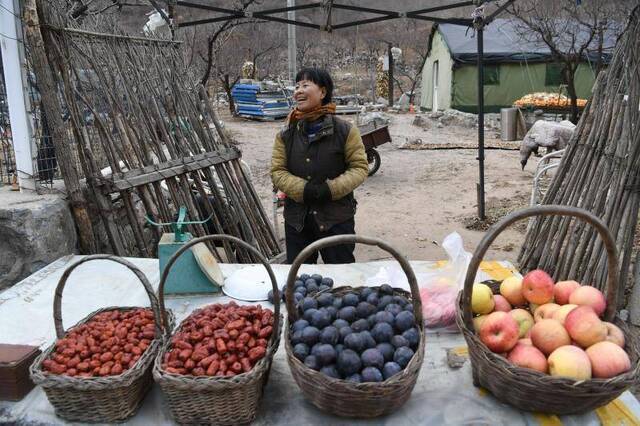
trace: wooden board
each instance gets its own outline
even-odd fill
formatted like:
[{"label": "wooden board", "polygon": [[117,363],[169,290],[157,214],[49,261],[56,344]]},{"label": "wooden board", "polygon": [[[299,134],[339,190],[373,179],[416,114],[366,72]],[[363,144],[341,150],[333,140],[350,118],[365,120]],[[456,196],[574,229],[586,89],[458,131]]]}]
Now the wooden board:
[{"label": "wooden board", "polygon": [[224,283],[224,278],[217,261],[207,246],[203,243],[199,243],[191,247],[191,250],[202,272],[215,284],[222,287]]}]

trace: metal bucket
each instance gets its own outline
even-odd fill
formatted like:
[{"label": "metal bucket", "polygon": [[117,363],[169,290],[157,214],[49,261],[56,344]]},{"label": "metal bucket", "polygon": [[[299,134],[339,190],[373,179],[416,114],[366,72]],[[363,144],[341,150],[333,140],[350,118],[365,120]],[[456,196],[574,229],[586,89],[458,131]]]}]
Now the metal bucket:
[{"label": "metal bucket", "polygon": [[517,108],[501,108],[501,139],[504,141],[513,141],[517,139]]}]

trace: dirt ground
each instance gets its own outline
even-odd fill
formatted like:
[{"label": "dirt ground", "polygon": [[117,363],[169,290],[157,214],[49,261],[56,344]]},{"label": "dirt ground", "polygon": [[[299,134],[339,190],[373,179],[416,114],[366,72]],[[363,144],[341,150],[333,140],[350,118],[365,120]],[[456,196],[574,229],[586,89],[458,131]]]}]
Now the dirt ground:
[{"label": "dirt ground", "polygon": [[[383,238],[412,260],[437,260],[447,258],[440,244],[445,236],[454,231],[461,233],[466,250],[472,252],[483,235],[486,224],[477,222],[477,198],[476,185],[478,181],[477,139],[477,130],[472,128],[431,126],[428,130],[412,125],[414,114],[391,114],[390,132],[394,142],[378,147],[382,160],[380,170],[355,191],[358,204],[356,219],[356,233]],[[518,150],[487,150],[485,156],[485,187],[488,218],[491,222],[511,211],[528,204],[536,161],[531,159],[525,171],[521,170]],[[257,191],[269,216],[272,217],[272,188],[269,173],[270,157],[274,136],[284,122],[260,122],[231,117],[227,112],[221,110],[221,116],[243,151],[243,158],[250,166]],[[524,224],[507,230],[498,238],[489,254],[490,259],[515,261],[524,235]],[[464,145],[470,149],[434,150],[407,150],[398,148],[408,138],[420,137],[426,143]],[[389,255],[376,248],[357,246],[355,258],[359,261],[388,259]],[[486,132],[487,143],[500,142],[494,129]],[[279,209],[279,228],[281,239],[283,235],[282,214]],[[355,116],[341,116],[351,121],[355,121]]]}]

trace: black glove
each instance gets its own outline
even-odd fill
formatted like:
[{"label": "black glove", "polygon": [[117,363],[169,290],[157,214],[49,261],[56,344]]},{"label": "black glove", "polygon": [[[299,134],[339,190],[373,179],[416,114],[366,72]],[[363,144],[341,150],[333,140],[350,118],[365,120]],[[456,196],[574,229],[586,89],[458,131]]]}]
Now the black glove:
[{"label": "black glove", "polygon": [[304,188],[303,200],[305,204],[321,204],[331,200],[331,192],[329,187],[326,182],[320,183],[308,182]]}]

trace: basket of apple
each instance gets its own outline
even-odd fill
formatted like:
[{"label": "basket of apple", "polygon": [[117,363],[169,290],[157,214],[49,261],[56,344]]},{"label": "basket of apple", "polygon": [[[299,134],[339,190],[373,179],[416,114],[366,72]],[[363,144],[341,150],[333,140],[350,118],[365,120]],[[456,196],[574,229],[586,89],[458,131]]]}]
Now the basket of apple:
[{"label": "basket of apple", "polygon": [[[629,333],[629,328],[616,314],[616,299],[619,286],[617,269],[618,265],[615,243],[605,224],[591,213],[574,207],[548,205],[529,208],[512,213],[491,227],[478,246],[469,264],[464,286],[458,298],[458,310],[456,320],[467,342],[472,366],[473,383],[488,390],[499,400],[522,410],[564,415],[582,413],[604,405],[617,397],[634,383],[640,372],[639,355],[640,349]],[[480,262],[491,244],[502,231],[516,221],[534,216],[549,216],[553,215],[568,216],[585,221],[595,228],[603,241],[608,256],[606,294],[594,287],[572,280],[554,281],[548,273],[540,269],[529,271],[523,278],[512,276],[499,283],[474,283]]]}]

